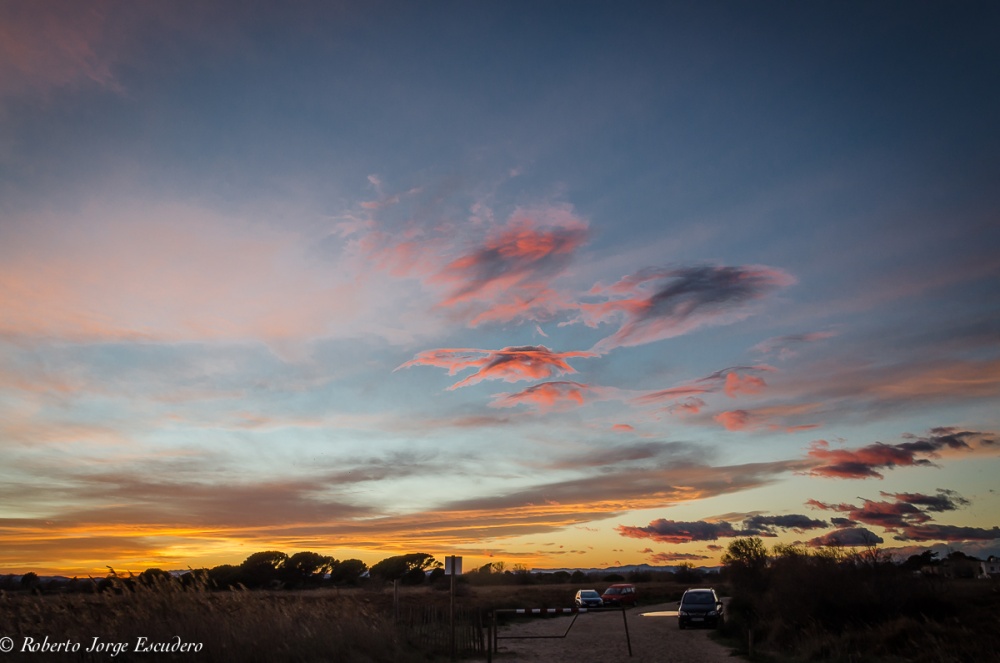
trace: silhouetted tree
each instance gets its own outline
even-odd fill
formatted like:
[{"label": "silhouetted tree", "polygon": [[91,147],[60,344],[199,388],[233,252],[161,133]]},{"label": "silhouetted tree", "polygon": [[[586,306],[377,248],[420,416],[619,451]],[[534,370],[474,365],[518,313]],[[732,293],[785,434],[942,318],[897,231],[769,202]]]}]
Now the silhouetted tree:
[{"label": "silhouetted tree", "polygon": [[424,553],[412,553],[387,558],[382,560],[371,567],[370,572],[372,576],[388,581],[399,580],[409,584],[418,584],[423,582],[427,570],[442,566],[432,555]]},{"label": "silhouetted tree", "polygon": [[653,578],[652,572],[648,571],[644,571],[634,570],[628,574],[628,581],[632,583],[640,583],[651,582]]},{"label": "silhouetted tree", "polygon": [[150,586],[171,581],[173,578],[170,573],[159,568],[149,568],[139,574],[138,581],[144,585]]},{"label": "silhouetted tree", "polygon": [[249,587],[262,587],[281,579],[279,571],[289,558],[285,553],[278,551],[262,551],[251,555],[240,565],[240,581]]},{"label": "silhouetted tree", "polygon": [[34,572],[28,572],[21,576],[20,583],[21,588],[29,590],[37,588],[40,584],[39,576]]},{"label": "silhouetted tree", "polygon": [[330,581],[337,585],[346,584],[358,584],[362,576],[368,568],[366,564],[362,561],[357,559],[350,559],[337,562],[330,571]]},{"label": "silhouetted tree", "polygon": [[286,581],[293,585],[315,585],[320,583],[325,575],[337,564],[337,560],[332,557],[309,551],[303,551],[294,554],[286,559],[282,566],[282,575]]},{"label": "silhouetted tree", "polygon": [[938,566],[941,562],[937,559],[938,553],[929,549],[917,555],[912,555],[903,562],[900,566],[901,569],[909,571],[919,571],[928,566]]},{"label": "silhouetted tree", "polygon": [[759,589],[766,580],[765,574],[769,558],[767,550],[762,541],[759,537],[747,537],[745,538],[738,538],[731,541],[721,559],[728,577],[734,585]]},{"label": "silhouetted tree", "polygon": [[240,567],[229,564],[214,567],[208,570],[208,578],[210,583],[219,589],[223,589],[234,586],[240,582]]},{"label": "silhouetted tree", "polygon": [[681,562],[676,567],[675,574],[675,578],[678,582],[688,584],[697,583],[702,580],[703,574],[699,570],[694,567],[693,563],[689,562]]}]

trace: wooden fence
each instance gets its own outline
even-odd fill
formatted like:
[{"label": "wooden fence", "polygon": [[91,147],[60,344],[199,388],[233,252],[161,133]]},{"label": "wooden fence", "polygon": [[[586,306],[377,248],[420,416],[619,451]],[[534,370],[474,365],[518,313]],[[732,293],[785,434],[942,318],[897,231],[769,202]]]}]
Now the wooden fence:
[{"label": "wooden fence", "polygon": [[[416,605],[414,606],[400,606],[398,616],[398,625],[409,640],[422,649],[446,654],[451,651],[452,633],[448,606]],[[485,654],[487,650],[484,619],[479,610],[466,608],[455,607],[455,650],[458,655]]]}]

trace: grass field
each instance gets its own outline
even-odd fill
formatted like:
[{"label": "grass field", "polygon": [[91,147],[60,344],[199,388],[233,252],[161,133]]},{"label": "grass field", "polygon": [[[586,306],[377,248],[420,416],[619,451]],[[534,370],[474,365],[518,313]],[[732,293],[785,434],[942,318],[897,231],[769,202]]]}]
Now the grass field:
[{"label": "grass field", "polygon": [[[148,584],[117,581],[112,589],[103,592],[38,594],[29,592],[7,592],[0,594],[0,636],[12,637],[16,650],[3,659],[13,661],[67,660],[100,661],[114,660],[278,661],[409,662],[433,659],[441,653],[414,641],[412,633],[395,625],[392,586],[370,584],[366,587],[284,591],[254,590],[213,591],[202,585],[187,586],[175,581],[162,580]],[[458,587],[457,604],[464,612],[485,615],[494,608],[524,608],[572,607],[575,584],[474,586],[462,582]],[[399,611],[403,618],[419,608],[440,611],[450,603],[447,587],[399,587]],[[645,603],[676,599],[684,589],[680,584],[655,582],[641,585],[641,595]],[[136,654],[136,644],[178,643],[199,644],[198,651]],[[30,647],[49,647],[49,651],[20,652],[27,641]],[[70,652],[50,651],[61,643],[70,643]],[[96,639],[103,651],[87,652]]]},{"label": "grass field", "polygon": [[[363,587],[304,590],[212,590],[202,585],[185,586],[173,580],[147,584],[118,582],[104,592],[40,594],[29,592],[0,592],[0,635],[11,638],[16,648],[4,661],[139,661],[162,660],[270,662],[274,661],[368,663],[448,660],[437,642],[418,639],[413,629],[402,627],[417,615],[434,613],[429,630],[440,632],[449,597],[446,585],[399,587],[397,611],[392,586],[372,584]],[[924,581],[917,577],[909,584],[885,586],[886,594],[876,601],[850,586],[828,591],[804,581],[788,584],[806,602],[788,611],[763,602],[754,624],[757,660],[777,662],[807,661],[956,663],[970,661],[1000,660],[1000,585],[987,581]],[[581,584],[458,585],[457,604],[464,614],[483,616],[498,608],[571,608],[575,589],[590,587],[601,590],[609,583],[587,582]],[[640,606],[676,601],[687,585],[669,581],[638,583]],[[741,604],[733,599],[726,643],[746,654],[747,625],[740,615]],[[137,642],[149,646],[157,643],[198,645],[198,651],[136,654]],[[79,648],[69,652],[20,652],[28,638],[37,647],[48,637],[49,648],[66,642]],[[768,600],[788,601],[785,594],[771,587]],[[891,604],[899,607],[891,614],[872,613]],[[96,639],[104,651],[87,652]],[[717,586],[725,594],[726,586],[706,581],[697,584]]]}]

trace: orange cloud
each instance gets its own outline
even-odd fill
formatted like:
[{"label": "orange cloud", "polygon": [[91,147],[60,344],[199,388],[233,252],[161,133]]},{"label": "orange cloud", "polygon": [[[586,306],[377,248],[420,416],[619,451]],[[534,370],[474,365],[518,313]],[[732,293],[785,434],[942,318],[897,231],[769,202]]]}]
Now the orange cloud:
[{"label": "orange cloud", "polygon": [[537,384],[517,393],[511,394],[506,393],[496,394],[490,405],[494,407],[514,407],[519,404],[529,404],[545,409],[561,406],[583,405],[586,395],[593,391],[590,385],[569,381],[556,381]]},{"label": "orange cloud", "polygon": [[689,402],[694,408],[685,408],[689,411],[697,412],[704,403],[698,396],[723,391],[730,397],[736,397],[737,393],[754,394],[760,393],[767,385],[763,378],[758,377],[752,373],[773,372],[774,368],[765,364],[757,365],[728,367],[692,382],[661,390],[645,393],[633,398],[632,402],[639,405],[648,405],[663,401],[670,401],[689,396]]},{"label": "orange cloud", "polygon": [[741,409],[729,411],[725,411],[714,416],[714,420],[721,424],[728,430],[735,431],[764,429],[773,431],[794,432],[817,428],[819,424],[814,423],[791,425],[775,422],[786,418],[795,417],[811,412],[817,408],[817,404],[807,404],[770,406],[752,409]]},{"label": "orange cloud", "polygon": [[751,420],[751,414],[745,410],[736,410],[732,411],[726,411],[714,416],[714,419],[723,425],[727,430],[734,431],[744,430],[750,426]]},{"label": "orange cloud", "polygon": [[489,379],[498,379],[510,382],[541,379],[577,372],[565,361],[571,358],[597,356],[588,352],[555,352],[544,346],[517,346],[494,350],[464,349],[438,349],[423,352],[394,370],[422,365],[447,368],[450,376],[469,368],[476,369],[473,374],[452,385],[449,390],[471,385]]},{"label": "orange cloud", "polygon": [[760,393],[767,385],[763,379],[752,375],[746,376],[742,376],[735,371],[726,375],[725,380],[724,392],[731,397],[735,397],[737,393],[742,393],[753,394]]},{"label": "orange cloud", "polygon": [[[797,462],[762,463],[723,467],[693,464],[632,467],[619,470],[603,467],[582,478],[535,485],[513,493],[458,500],[416,513],[380,517],[373,509],[330,498],[330,488],[365,481],[378,481],[388,476],[411,476],[421,464],[393,459],[307,478],[233,485],[185,481],[172,472],[151,472],[149,478],[132,473],[85,474],[68,468],[59,482],[66,496],[73,496],[73,508],[52,509],[44,518],[0,518],[0,567],[78,573],[102,572],[105,565],[136,569],[165,564],[174,567],[189,563],[209,565],[237,561],[250,549],[348,549],[367,552],[374,559],[411,550],[416,540],[423,547],[445,550],[534,533],[546,533],[637,509],[660,508],[677,502],[730,493],[767,484],[800,466]],[[0,494],[24,488],[7,486]],[[185,526],[176,525],[182,514]]]}]

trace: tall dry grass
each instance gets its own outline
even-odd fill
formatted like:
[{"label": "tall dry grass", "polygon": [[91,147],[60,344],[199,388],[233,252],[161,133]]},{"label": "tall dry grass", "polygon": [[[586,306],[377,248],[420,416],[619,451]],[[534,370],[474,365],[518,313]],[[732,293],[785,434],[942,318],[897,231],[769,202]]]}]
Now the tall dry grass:
[{"label": "tall dry grass", "polygon": [[[382,608],[362,595],[346,597],[330,591],[308,597],[302,594],[243,590],[213,591],[199,582],[188,586],[171,579],[156,579],[145,584],[115,579],[106,591],[89,594],[36,595],[21,593],[0,595],[0,635],[11,637],[15,643],[15,653],[4,655],[4,661],[137,661],[178,660],[229,663],[235,661],[270,663],[275,661],[368,663],[424,661],[428,658],[405,640]],[[198,653],[150,654],[122,653],[112,659],[107,653],[85,654],[95,636],[102,641],[134,643],[142,636],[149,642],[181,641],[202,644]],[[47,635],[51,641],[81,642],[81,651],[73,654],[18,653],[26,636],[40,641]]]}]

